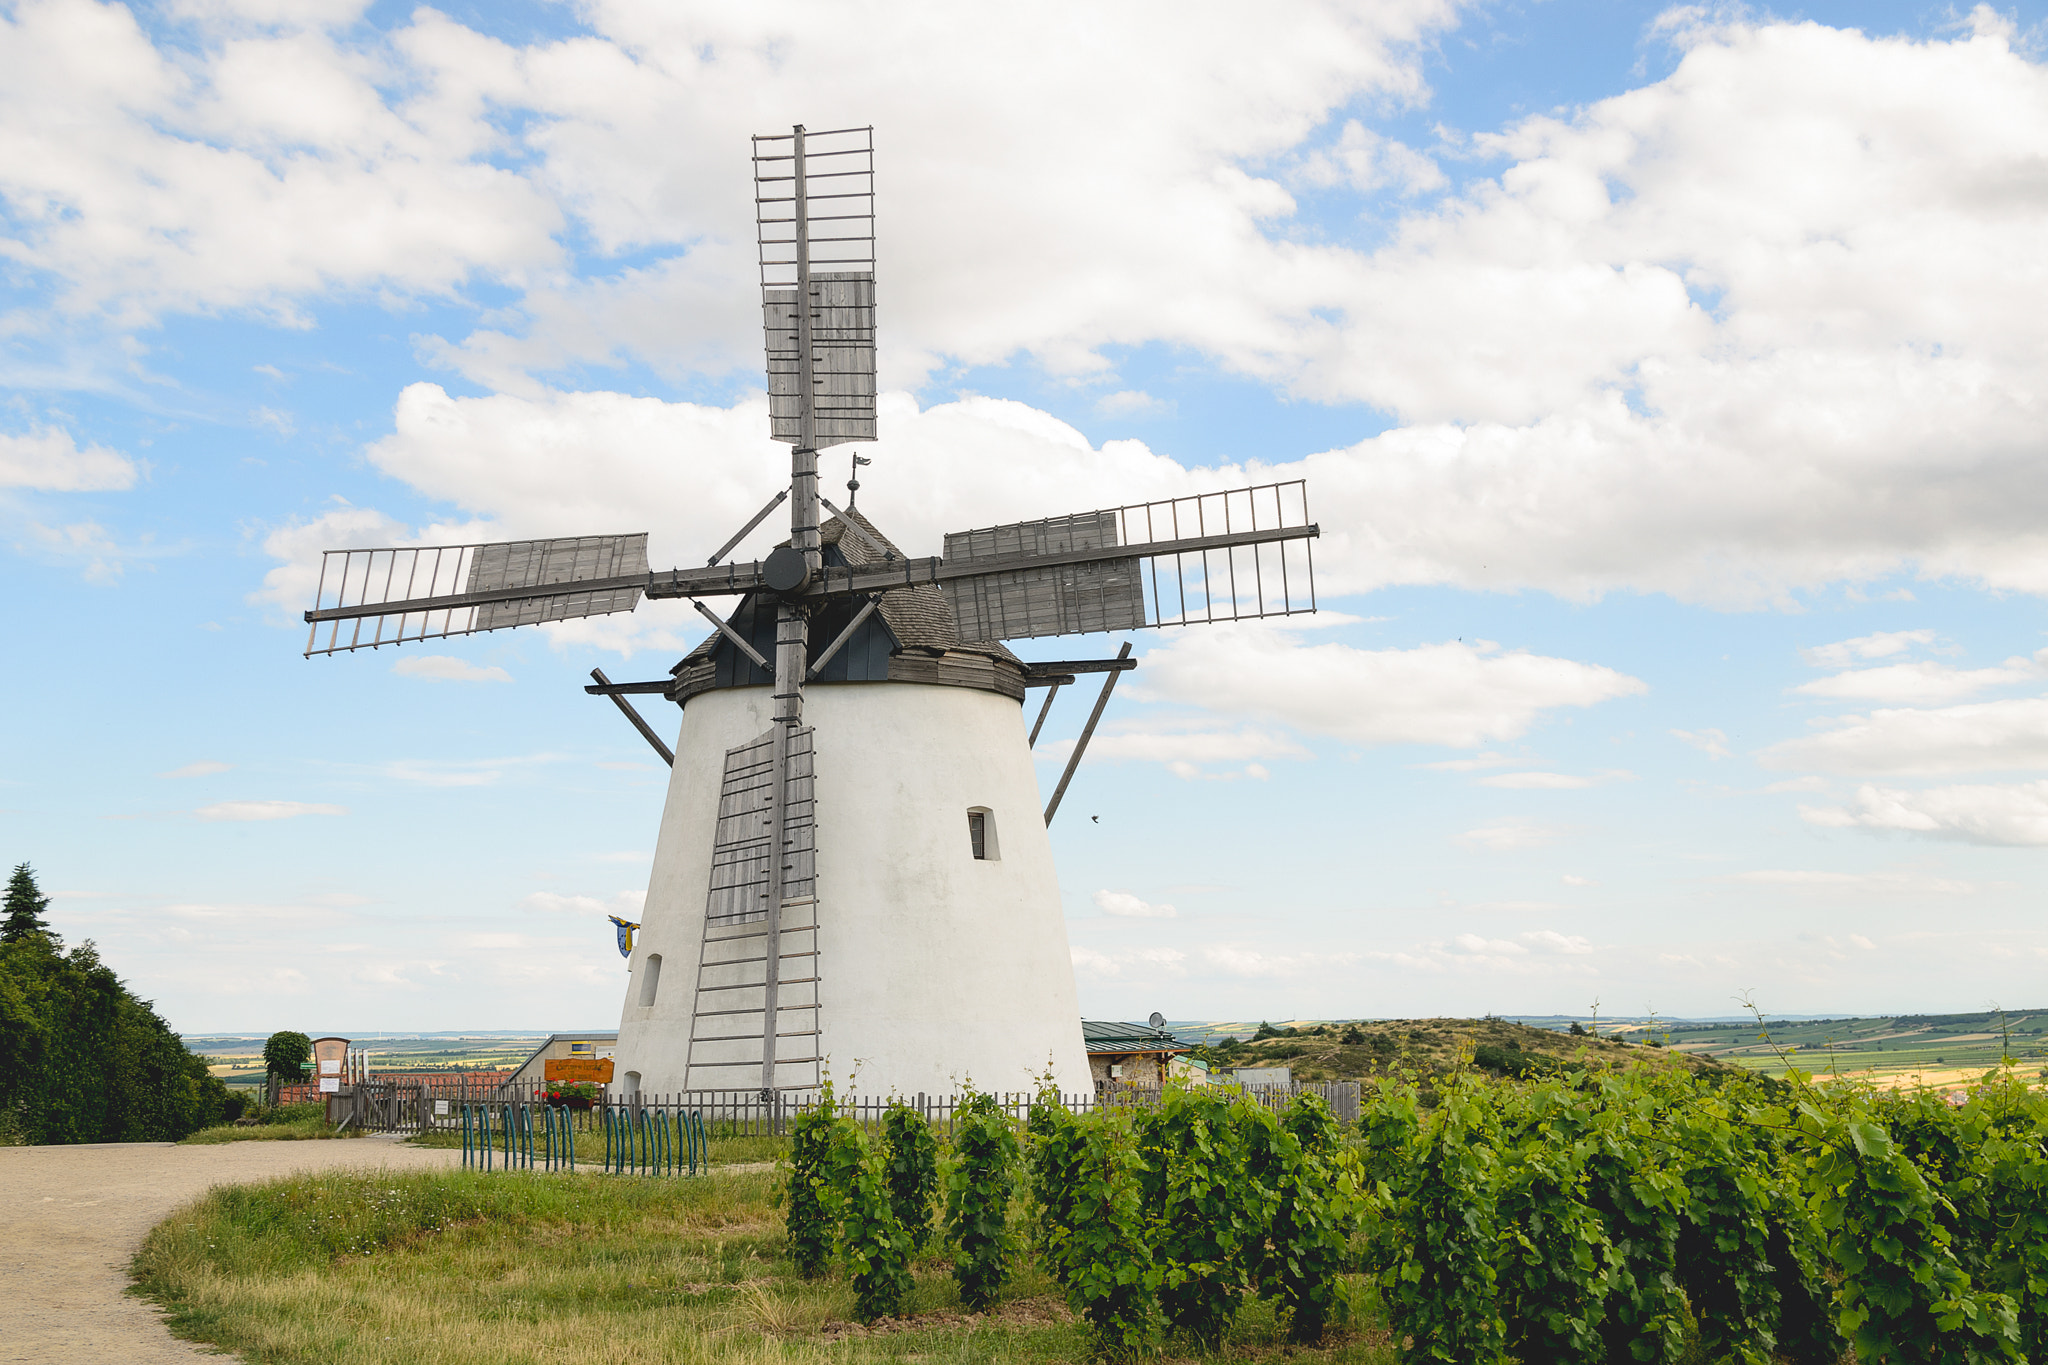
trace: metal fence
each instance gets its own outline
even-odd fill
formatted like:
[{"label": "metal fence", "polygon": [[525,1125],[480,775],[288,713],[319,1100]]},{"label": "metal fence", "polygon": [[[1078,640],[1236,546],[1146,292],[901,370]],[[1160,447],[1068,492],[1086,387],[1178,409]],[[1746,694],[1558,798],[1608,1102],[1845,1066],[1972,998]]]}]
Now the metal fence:
[{"label": "metal fence", "polygon": [[[649,1096],[647,1102],[682,1105],[702,1111],[715,1136],[785,1136],[790,1119],[817,1106],[823,1096],[818,1091],[782,1091],[764,1100],[758,1091],[688,1091],[666,1096]],[[869,1127],[880,1126],[890,1108],[899,1102],[919,1113],[937,1131],[951,1133],[957,1112],[969,1097],[962,1093],[932,1095],[921,1093],[909,1096],[840,1095],[834,1098],[837,1111]],[[1315,1094],[1324,1100],[1340,1123],[1355,1124],[1360,1113],[1360,1087],[1356,1081],[1263,1086],[1230,1087],[1274,1110],[1284,1109],[1299,1094]],[[1059,1100],[1070,1112],[1083,1113],[1104,1105],[1157,1105],[1163,1092],[1157,1087],[1103,1086],[1092,1092],[1062,1093]],[[1037,1092],[1018,1091],[996,1094],[997,1105],[1020,1123],[1038,1099]]]},{"label": "metal fence", "polygon": [[[370,1080],[329,1098],[328,1122],[385,1132],[456,1131],[476,1107],[554,1109],[544,1102],[545,1084],[483,1086],[454,1076],[443,1082],[433,1078]],[[584,1131],[619,1125],[625,1112],[695,1113],[705,1138],[786,1136],[792,1119],[816,1106],[822,1097],[819,1091],[780,1091],[765,1099],[755,1090],[696,1090],[670,1093],[603,1094],[589,1111],[558,1110],[565,1122]],[[883,1096],[855,1094],[837,1096],[836,1109],[866,1126],[879,1126],[892,1106],[899,1102],[920,1113],[937,1132],[950,1133],[966,1094]],[[1341,1123],[1356,1124],[1360,1110],[1360,1088],[1356,1081],[1231,1087],[1274,1110],[1283,1109],[1300,1093],[1320,1096]],[[1118,1085],[1059,1096],[1071,1112],[1084,1113],[1104,1105],[1151,1105],[1159,1102],[1161,1089]],[[995,1095],[1000,1109],[1021,1122],[1038,1098],[1036,1092],[1016,1091]]]},{"label": "metal fence", "polygon": [[521,1101],[462,1104],[458,1115],[464,1168],[483,1170],[577,1170],[576,1134],[601,1130],[605,1142],[599,1171],[606,1174],[698,1175],[709,1171],[708,1144],[702,1112],[675,1105],[625,1102],[601,1105],[583,1113],[563,1106]]}]

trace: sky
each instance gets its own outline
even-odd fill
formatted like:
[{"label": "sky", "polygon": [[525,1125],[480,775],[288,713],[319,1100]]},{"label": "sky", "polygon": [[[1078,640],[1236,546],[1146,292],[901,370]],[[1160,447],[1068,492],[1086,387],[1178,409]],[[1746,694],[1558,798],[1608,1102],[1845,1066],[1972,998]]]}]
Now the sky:
[{"label": "sky", "polygon": [[[1892,1013],[2048,1005],[2048,506],[2041,378],[2048,355],[2048,5],[1655,6],[1610,0],[1122,5],[455,3],[439,9],[352,0],[22,0],[0,6],[0,860],[34,865],[66,942],[87,939],[182,1032],[615,1027],[625,976],[605,915],[638,912],[667,770],[585,677],[658,678],[705,630],[687,605],[335,658],[300,657],[320,549],[647,531],[656,564],[697,564],[786,479],[786,450],[766,438],[748,135],[873,123],[877,149],[881,418],[859,505],[910,553],[935,553],[946,530],[1283,479],[1307,479],[1321,613],[1279,621],[1145,633],[1052,831],[1083,1013],[1105,1019],[1560,1014]],[[1048,792],[1088,707],[1066,692],[1037,750]],[[1025,642],[1027,659],[1114,653],[1101,637]]]}]

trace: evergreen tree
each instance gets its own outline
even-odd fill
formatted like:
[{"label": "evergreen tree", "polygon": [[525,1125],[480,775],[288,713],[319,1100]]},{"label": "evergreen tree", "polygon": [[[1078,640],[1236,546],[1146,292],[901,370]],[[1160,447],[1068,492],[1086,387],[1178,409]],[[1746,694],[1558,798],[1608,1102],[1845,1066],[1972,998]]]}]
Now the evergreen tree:
[{"label": "evergreen tree", "polygon": [[49,898],[42,894],[30,866],[25,862],[15,866],[7,886],[4,905],[4,925],[0,925],[0,943],[13,943],[32,935],[41,935],[55,939],[42,915],[49,905]]}]

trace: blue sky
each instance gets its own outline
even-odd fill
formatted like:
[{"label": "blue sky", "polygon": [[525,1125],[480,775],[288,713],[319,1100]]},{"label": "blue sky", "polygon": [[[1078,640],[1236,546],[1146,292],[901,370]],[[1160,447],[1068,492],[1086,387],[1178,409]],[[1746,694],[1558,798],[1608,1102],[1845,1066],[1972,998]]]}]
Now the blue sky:
[{"label": "blue sky", "polygon": [[[644,889],[665,771],[584,677],[656,677],[702,632],[685,609],[307,662],[295,621],[323,546],[645,530],[661,561],[705,554],[777,487],[782,450],[765,440],[746,177],[748,133],[872,121],[879,143],[883,425],[861,506],[919,552],[949,529],[1279,477],[1309,479],[1324,613],[1308,623],[1149,635],[1054,829],[1084,1011],[1109,1018],[1626,1011],[1722,1015],[1742,991],[1785,1013],[2040,1005],[2048,772],[2041,400],[2048,109],[2041,6],[1686,7],[1600,3],[1304,5],[1284,28],[1219,5],[999,12],[799,4],[766,17],[699,5],[410,6],[215,0],[137,8],[53,0],[1,13],[0,563],[7,574],[0,857],[36,865],[67,939],[87,938],[186,1031],[606,1026],[624,978],[605,923]],[[1087,708],[1069,695],[1042,740],[1046,787]],[[1027,658],[1116,647],[1040,641]]]}]

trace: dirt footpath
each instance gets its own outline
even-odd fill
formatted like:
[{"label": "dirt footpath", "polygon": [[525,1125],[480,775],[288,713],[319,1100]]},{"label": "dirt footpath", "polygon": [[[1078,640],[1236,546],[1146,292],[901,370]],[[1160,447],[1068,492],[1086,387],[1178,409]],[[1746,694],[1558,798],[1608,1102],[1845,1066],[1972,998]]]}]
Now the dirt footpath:
[{"label": "dirt footpath", "polygon": [[153,1305],[127,1294],[127,1265],[150,1227],[215,1184],[253,1182],[302,1171],[348,1166],[415,1168],[459,1165],[459,1151],[406,1147],[386,1138],[256,1142],[214,1145],[128,1144],[0,1148],[0,1361],[56,1365],[220,1361],[220,1355],[170,1337]]}]

